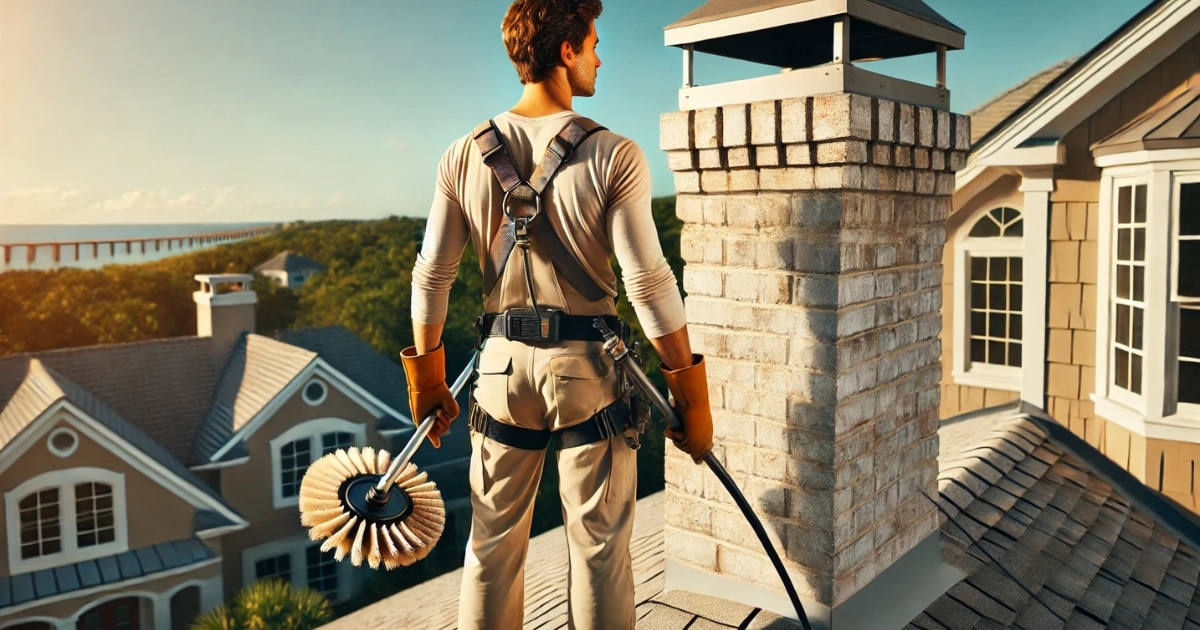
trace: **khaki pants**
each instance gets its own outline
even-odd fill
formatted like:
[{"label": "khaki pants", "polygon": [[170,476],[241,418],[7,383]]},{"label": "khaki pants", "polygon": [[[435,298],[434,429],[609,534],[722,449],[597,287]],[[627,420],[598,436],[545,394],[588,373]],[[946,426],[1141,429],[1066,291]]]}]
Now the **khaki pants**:
[{"label": "khaki pants", "polygon": [[[568,598],[570,627],[582,629],[632,628],[634,624],[633,582],[629,545],[633,526],[636,484],[636,454],[620,435],[605,441],[557,451],[560,496],[568,546]],[[460,598],[459,627],[498,630],[522,627],[524,606],[525,564],[533,505],[542,471],[544,452],[511,448],[473,433],[470,475],[473,515]],[[531,429],[560,429],[584,421],[616,399],[617,378],[610,359],[603,355],[600,343],[569,341],[550,347],[536,347],[491,337],[481,354],[475,400],[495,419]]]}]

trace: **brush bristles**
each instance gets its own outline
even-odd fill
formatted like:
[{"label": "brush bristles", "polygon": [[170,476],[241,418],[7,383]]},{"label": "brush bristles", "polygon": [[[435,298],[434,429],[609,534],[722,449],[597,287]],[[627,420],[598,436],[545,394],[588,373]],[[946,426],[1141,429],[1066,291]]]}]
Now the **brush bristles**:
[{"label": "brush bristles", "polygon": [[321,551],[332,551],[339,562],[348,556],[353,566],[359,566],[365,561],[373,570],[383,565],[387,570],[409,566],[427,556],[439,539],[445,524],[445,511],[440,492],[427,475],[409,462],[395,483],[408,494],[413,505],[413,512],[405,519],[391,523],[373,523],[354,514],[337,495],[342,484],[356,477],[383,474],[391,460],[386,451],[366,447],[339,450],[321,457],[309,467],[301,483],[299,505],[302,525],[309,527],[309,537],[315,541],[324,540]]}]

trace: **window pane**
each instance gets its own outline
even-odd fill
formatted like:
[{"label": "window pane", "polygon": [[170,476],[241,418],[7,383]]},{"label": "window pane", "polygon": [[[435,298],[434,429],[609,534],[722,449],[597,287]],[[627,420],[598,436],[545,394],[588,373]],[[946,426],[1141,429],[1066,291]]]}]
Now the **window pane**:
[{"label": "window pane", "polygon": [[1023,278],[1023,258],[1010,258],[1010,281],[1015,282],[1020,282]]},{"label": "window pane", "polygon": [[1179,337],[1179,356],[1200,360],[1200,309],[1180,308]]},{"label": "window pane", "polygon": [[997,237],[1001,235],[1001,230],[992,216],[989,214],[981,217],[972,228],[968,235],[972,237]]},{"label": "window pane", "polygon": [[1023,307],[1023,302],[1022,285],[1018,284],[1013,284],[1008,286],[1009,294],[1009,308],[1015,312],[1020,312]]},{"label": "window pane", "polygon": [[1179,402],[1188,403],[1196,403],[1200,404],[1200,363],[1180,361],[1179,365],[1178,388],[1178,396]]},{"label": "window pane", "polygon": [[1131,187],[1126,186],[1118,188],[1118,223],[1126,224],[1130,222],[1132,215],[1131,209],[1132,205]]},{"label": "window pane", "polygon": [[1132,333],[1131,348],[1139,350],[1144,349],[1143,342],[1144,309],[1136,307],[1132,308]]},{"label": "window pane", "polygon": [[1004,232],[1004,236],[1009,237],[1018,237],[1023,236],[1023,219],[1019,219],[1006,228]]},{"label": "window pane", "polygon": [[324,553],[320,552],[319,545],[311,545],[306,548],[307,580],[307,585],[312,588],[321,592],[332,599],[337,596],[337,563],[334,559],[332,551]]},{"label": "window pane", "polygon": [[988,341],[988,354],[987,363],[996,364],[1004,365],[1006,362],[1006,356],[1005,343],[1002,341]]},{"label": "window pane", "polygon": [[1179,241],[1179,268],[1177,288],[1179,295],[1191,297],[1200,297],[1200,241]]},{"label": "window pane", "polygon": [[988,308],[998,310],[1007,310],[1007,305],[1006,297],[1007,291],[1007,287],[1003,284],[994,284],[990,286],[989,293]]},{"label": "window pane", "polygon": [[1004,313],[991,313],[989,317],[988,336],[998,338],[1004,338],[1007,336],[1006,325],[1006,317]]},{"label": "window pane", "polygon": [[1013,340],[1022,340],[1022,316],[1019,314],[1011,314],[1009,318],[1009,338]]},{"label": "window pane", "polygon": [[1144,279],[1145,275],[1145,267],[1133,267],[1133,292],[1132,299],[1139,302],[1144,301],[1144,295],[1145,283]]},{"label": "window pane", "polygon": [[1146,261],[1145,250],[1145,228],[1134,228],[1134,241],[1133,248],[1134,260],[1141,261]]},{"label": "window pane", "polygon": [[1146,223],[1147,195],[1147,186],[1143,184],[1135,187],[1134,212],[1134,223]]},{"label": "window pane", "polygon": [[1123,345],[1128,346],[1130,341],[1130,335],[1129,335],[1131,315],[1130,316],[1131,306],[1124,304],[1116,304],[1116,313],[1114,329],[1116,343]]},{"label": "window pane", "polygon": [[975,281],[984,280],[987,278],[987,258],[971,258],[971,280]]},{"label": "window pane", "polygon": [[1200,236],[1200,183],[1186,183],[1181,185],[1180,194],[1179,222],[1181,235],[1195,235]]},{"label": "window pane", "polygon": [[1136,394],[1141,394],[1142,372],[1142,356],[1135,354],[1131,354],[1130,357],[1130,391]]},{"label": "window pane", "polygon": [[976,283],[971,283],[971,292],[970,303],[968,304],[968,308],[974,308],[978,309],[986,307],[987,285],[982,283],[974,282]]},{"label": "window pane", "polygon": [[1021,349],[1022,347],[1020,343],[1010,343],[1008,347],[1009,351],[1008,361],[1008,365],[1014,367],[1021,367]]},{"label": "window pane", "polygon": [[1129,389],[1129,353],[1122,349],[1116,348],[1114,354],[1115,372],[1114,385],[1125,389]]},{"label": "window pane", "polygon": [[984,336],[987,334],[986,325],[986,314],[981,312],[972,312],[971,317],[971,336]]},{"label": "window pane", "polygon": [[1116,269],[1116,297],[1123,299],[1129,299],[1130,295],[1131,275],[1131,268],[1126,265],[1118,265]]},{"label": "window pane", "polygon": [[1001,281],[1006,279],[1007,275],[1007,258],[989,258],[989,273],[988,275],[990,280],[995,281]]},{"label": "window pane", "polygon": [[986,362],[986,342],[981,339],[972,339],[970,345],[971,349],[970,354],[970,360],[974,362]]},{"label": "window pane", "polygon": [[1129,228],[1119,228],[1117,236],[1117,259],[1120,261],[1131,261],[1130,255],[1132,248],[1132,230]]}]

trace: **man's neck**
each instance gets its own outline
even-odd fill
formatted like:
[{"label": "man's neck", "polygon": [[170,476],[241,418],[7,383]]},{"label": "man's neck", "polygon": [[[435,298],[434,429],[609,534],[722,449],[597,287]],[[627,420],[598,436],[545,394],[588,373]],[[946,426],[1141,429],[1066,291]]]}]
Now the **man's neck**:
[{"label": "man's neck", "polygon": [[541,82],[525,84],[522,96],[518,102],[510,111],[515,114],[528,117],[537,117],[550,115],[572,109],[572,90],[567,79],[565,71],[558,71]]}]

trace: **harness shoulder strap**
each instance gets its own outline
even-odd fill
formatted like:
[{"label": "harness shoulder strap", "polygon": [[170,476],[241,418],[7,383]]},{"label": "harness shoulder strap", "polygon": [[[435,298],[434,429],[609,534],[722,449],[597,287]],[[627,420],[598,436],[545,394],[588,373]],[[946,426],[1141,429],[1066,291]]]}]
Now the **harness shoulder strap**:
[{"label": "harness shoulder strap", "polygon": [[[588,118],[574,118],[552,139],[529,181],[522,180],[493,121],[489,120],[476,127],[473,136],[485,163],[492,171],[506,194],[528,202],[534,202],[544,192],[564,163],[572,157],[580,144],[593,134],[606,129]],[[550,222],[539,214],[528,223],[529,232],[545,250],[557,272],[588,300],[596,301],[607,295],[563,244]],[[484,293],[489,294],[497,283],[516,242],[514,226],[507,216],[491,242],[484,268]]]}]

